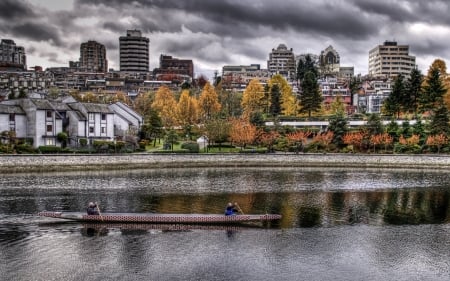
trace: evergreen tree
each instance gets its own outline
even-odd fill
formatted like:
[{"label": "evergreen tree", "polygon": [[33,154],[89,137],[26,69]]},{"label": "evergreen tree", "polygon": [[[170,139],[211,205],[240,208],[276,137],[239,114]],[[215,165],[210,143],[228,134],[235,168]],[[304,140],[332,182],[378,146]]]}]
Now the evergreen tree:
[{"label": "evergreen tree", "polygon": [[414,68],[411,72],[410,75],[405,84],[405,93],[403,101],[403,106],[402,110],[405,112],[411,112],[416,113],[418,108],[418,100],[422,93],[423,76],[419,69]]},{"label": "evergreen tree", "polygon": [[418,135],[423,139],[426,137],[425,128],[424,124],[420,116],[416,115],[414,118],[416,121],[416,123],[412,125],[412,134],[414,134]]},{"label": "evergreen tree", "polygon": [[385,112],[390,115],[397,115],[398,119],[402,108],[402,105],[405,94],[405,86],[403,81],[403,77],[404,76],[400,75],[395,78],[395,79],[393,88],[387,99],[385,100],[383,105],[384,107]]},{"label": "evergreen tree", "polygon": [[443,95],[448,91],[444,86],[442,79],[444,73],[441,73],[438,67],[430,68],[429,74],[427,77],[426,83],[421,94],[420,99],[420,111],[424,112],[432,110],[441,104],[443,104]]},{"label": "evergreen tree", "polygon": [[374,113],[369,115],[368,120],[366,125],[369,135],[373,135],[380,134],[384,132],[383,124],[382,123],[379,115]]},{"label": "evergreen tree", "polygon": [[395,119],[396,118],[392,118],[391,121],[392,122],[389,122],[386,128],[386,132],[393,138],[394,142],[398,141],[399,137],[399,133],[398,135],[400,129],[398,124]]},{"label": "evergreen tree", "polygon": [[343,137],[348,131],[348,122],[344,112],[339,110],[335,112],[337,113],[330,118],[328,130],[332,132],[333,132],[333,138],[332,142],[337,146],[339,147],[343,145]]},{"label": "evergreen tree", "polygon": [[300,59],[297,68],[297,80],[301,81],[304,79],[305,75],[308,72],[312,72],[317,78],[318,76],[318,72],[317,68],[314,63],[314,62],[309,54],[305,56],[305,60],[304,61]]},{"label": "evergreen tree", "polygon": [[281,112],[281,93],[278,84],[274,84],[271,88],[270,95],[271,99],[270,103],[269,112],[272,116],[277,117]]},{"label": "evergreen tree", "polygon": [[300,104],[301,106],[300,113],[308,113],[308,117],[311,117],[311,113],[319,111],[321,107],[323,99],[320,91],[316,76],[313,72],[307,72],[304,78],[301,83],[302,92],[300,96]]},{"label": "evergreen tree", "polygon": [[449,115],[448,110],[444,104],[441,104],[434,112],[432,116],[432,119],[429,126],[430,126],[429,130],[431,135],[437,135],[442,133],[443,134],[448,135],[450,131],[449,126]]}]

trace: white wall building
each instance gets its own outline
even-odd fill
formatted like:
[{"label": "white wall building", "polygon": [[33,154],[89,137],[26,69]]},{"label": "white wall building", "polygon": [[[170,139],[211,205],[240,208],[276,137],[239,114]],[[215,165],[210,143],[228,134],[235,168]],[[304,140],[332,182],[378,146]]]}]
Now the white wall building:
[{"label": "white wall building", "polygon": [[400,74],[405,77],[409,77],[410,73],[416,66],[416,60],[415,56],[409,55],[409,45],[397,45],[397,42],[391,41],[386,41],[383,45],[379,45],[371,50],[369,52],[369,75],[375,77],[386,77],[386,78],[398,76]]}]

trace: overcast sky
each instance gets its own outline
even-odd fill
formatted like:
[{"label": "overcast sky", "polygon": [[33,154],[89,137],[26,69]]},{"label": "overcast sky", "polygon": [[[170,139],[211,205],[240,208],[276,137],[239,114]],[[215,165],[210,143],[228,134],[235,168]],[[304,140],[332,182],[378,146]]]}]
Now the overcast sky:
[{"label": "overcast sky", "polygon": [[138,0],[134,1],[112,0],[0,0],[0,34],[2,39],[12,39],[26,50],[28,67],[39,65],[44,67],[57,66],[67,66],[69,60],[78,60],[80,43],[93,40],[105,45],[110,68],[119,69],[119,37],[125,35],[127,29],[140,29],[150,40],[150,69],[158,66],[160,53],[184,59],[193,59],[196,75],[205,74],[210,78],[215,69],[220,73],[223,65],[234,65],[261,64],[261,68],[267,68],[267,59],[272,49],[282,43],[293,50],[295,54],[310,53],[318,54],[331,44],[340,55],[342,66],[354,66],[356,74],[368,74],[368,51],[387,40],[410,45],[410,54],[414,55],[419,68],[424,74],[435,58],[442,58],[448,65],[450,57],[450,8],[447,0],[280,0]]}]

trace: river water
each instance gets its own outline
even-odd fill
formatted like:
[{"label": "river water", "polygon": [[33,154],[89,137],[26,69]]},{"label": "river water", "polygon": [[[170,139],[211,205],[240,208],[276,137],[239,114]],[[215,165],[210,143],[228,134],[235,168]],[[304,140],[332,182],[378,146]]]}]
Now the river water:
[{"label": "river water", "polygon": [[[450,175],[444,172],[401,170],[274,168],[223,168],[193,169],[180,169],[101,172],[77,172],[1,175],[0,183],[0,280],[445,280],[450,280]],[[216,213],[222,213],[227,202],[238,202],[246,214],[278,213],[284,216],[280,221],[265,225],[216,226],[123,224],[98,225],[66,222],[36,216],[37,212],[45,210],[84,211],[88,201],[98,201],[102,212]]]}]

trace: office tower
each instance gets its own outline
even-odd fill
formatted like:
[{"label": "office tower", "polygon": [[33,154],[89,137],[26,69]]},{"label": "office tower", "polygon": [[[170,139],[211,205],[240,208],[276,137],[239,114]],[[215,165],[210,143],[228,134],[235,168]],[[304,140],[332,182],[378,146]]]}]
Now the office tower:
[{"label": "office tower", "polygon": [[119,39],[120,65],[120,71],[139,72],[149,72],[149,38],[143,37],[142,38],[141,31],[137,30],[127,30],[126,36],[121,36]]}]

